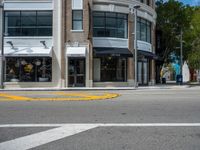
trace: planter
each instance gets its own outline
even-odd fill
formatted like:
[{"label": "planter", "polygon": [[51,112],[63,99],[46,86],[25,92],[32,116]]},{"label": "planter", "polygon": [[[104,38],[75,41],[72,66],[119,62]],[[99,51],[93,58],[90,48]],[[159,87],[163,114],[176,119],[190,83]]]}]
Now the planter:
[{"label": "planter", "polygon": [[47,78],[39,77],[39,82],[48,82],[49,80],[49,78]]}]

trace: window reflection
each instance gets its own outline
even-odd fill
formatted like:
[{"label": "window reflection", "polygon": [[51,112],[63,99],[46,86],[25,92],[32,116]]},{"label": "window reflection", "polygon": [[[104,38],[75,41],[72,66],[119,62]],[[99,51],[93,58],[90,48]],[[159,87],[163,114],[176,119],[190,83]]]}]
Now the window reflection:
[{"label": "window reflection", "polygon": [[93,15],[93,36],[96,37],[112,37],[123,38],[127,38],[127,31],[128,33],[127,25],[128,19],[127,14],[118,13],[102,12],[94,12]]},{"label": "window reflection", "polygon": [[138,16],[137,23],[137,39],[143,41],[150,43],[151,43],[151,22],[148,21],[139,17]]},{"label": "window reflection", "polygon": [[5,14],[5,35],[8,36],[52,36],[52,11],[6,11]]}]

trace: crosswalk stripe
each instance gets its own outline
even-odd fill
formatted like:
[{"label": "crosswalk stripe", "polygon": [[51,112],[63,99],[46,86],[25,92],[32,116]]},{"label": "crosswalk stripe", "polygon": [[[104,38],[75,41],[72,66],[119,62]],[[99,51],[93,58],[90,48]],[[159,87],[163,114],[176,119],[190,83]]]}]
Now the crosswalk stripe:
[{"label": "crosswalk stripe", "polygon": [[134,123],[130,124],[10,124],[0,125],[0,128],[5,128],[34,127],[56,127],[56,128],[26,136],[17,138],[12,140],[0,143],[0,150],[25,150],[37,147],[55,141],[74,135],[88,130],[93,129],[97,127],[200,127],[200,123]]},{"label": "crosswalk stripe", "polygon": [[87,130],[97,127],[96,125],[90,125],[84,126],[76,125],[72,126],[70,125],[66,125],[61,127],[45,131],[22,137],[12,140],[1,143],[0,144],[0,150],[25,150],[40,146],[51,142],[71,136],[75,134],[80,133]]}]

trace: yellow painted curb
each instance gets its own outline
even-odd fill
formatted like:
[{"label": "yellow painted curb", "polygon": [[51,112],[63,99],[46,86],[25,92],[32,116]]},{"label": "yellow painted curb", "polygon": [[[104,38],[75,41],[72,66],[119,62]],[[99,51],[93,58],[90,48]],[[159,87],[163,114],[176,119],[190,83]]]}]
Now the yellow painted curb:
[{"label": "yellow painted curb", "polygon": [[13,95],[8,94],[0,93],[0,97],[4,97],[9,99],[18,100],[30,100],[33,98],[19,96]]},{"label": "yellow painted curb", "polygon": [[[19,96],[8,94],[0,93],[0,97],[2,97],[6,98],[7,99],[3,99],[1,98],[0,101],[88,101],[99,100],[112,99],[117,97],[121,95],[113,93],[106,93],[102,95],[91,95],[83,93],[69,93],[61,92],[57,92],[54,94],[59,95],[66,96],[66,97],[61,97],[45,98],[34,98]],[[67,98],[67,95],[68,96],[72,96],[71,98]]]}]

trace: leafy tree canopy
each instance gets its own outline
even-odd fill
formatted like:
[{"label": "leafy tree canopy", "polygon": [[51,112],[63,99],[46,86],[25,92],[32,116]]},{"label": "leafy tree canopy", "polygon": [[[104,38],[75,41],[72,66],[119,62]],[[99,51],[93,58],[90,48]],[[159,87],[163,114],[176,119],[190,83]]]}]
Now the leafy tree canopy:
[{"label": "leafy tree canopy", "polygon": [[200,38],[197,38],[193,43],[193,47],[191,53],[188,54],[188,58],[189,64],[191,68],[199,70],[200,68]]},{"label": "leafy tree canopy", "polygon": [[[162,41],[162,48],[163,50],[161,54],[161,57],[166,60],[171,52],[177,51],[178,55],[180,50],[181,49],[177,49],[177,47],[180,47],[180,33],[182,29],[183,33],[184,33],[190,28],[190,24],[193,16],[194,9],[193,8],[178,1],[174,0],[170,0],[166,2],[163,1],[163,0],[159,0],[156,2],[157,8],[156,7],[157,15],[157,29],[161,31],[162,33],[161,37]],[[184,46],[189,47],[189,44],[184,44]],[[187,38],[192,38],[189,36],[187,36]],[[183,37],[184,39],[186,38],[184,37]]]},{"label": "leafy tree canopy", "polygon": [[189,44],[188,45],[190,44],[190,48],[192,49],[189,49],[187,55],[188,53],[187,57],[188,55],[187,59],[189,62],[190,67],[194,69],[200,69],[200,7],[196,7],[195,9],[194,7],[194,11],[190,26],[190,29],[186,32],[186,36]]}]

